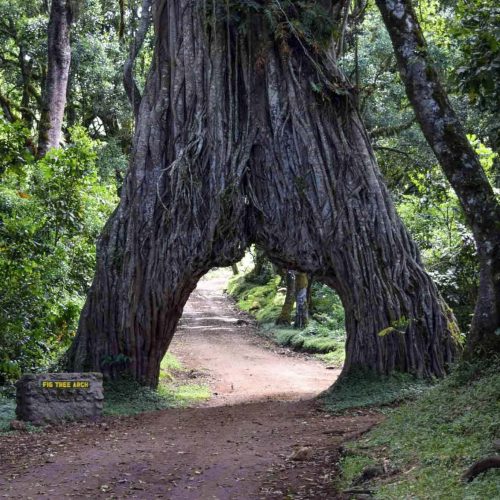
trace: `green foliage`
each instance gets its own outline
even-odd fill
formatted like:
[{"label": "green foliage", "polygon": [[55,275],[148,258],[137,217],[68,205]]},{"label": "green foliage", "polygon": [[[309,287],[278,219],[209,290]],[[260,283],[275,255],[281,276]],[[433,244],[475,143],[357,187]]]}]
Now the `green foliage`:
[{"label": "green foliage", "polygon": [[280,345],[287,346],[299,351],[321,355],[320,358],[333,366],[341,366],[344,360],[345,348],[345,338],[344,311],[337,294],[331,289],[325,285],[318,283],[313,283],[311,321],[305,329],[301,330],[275,325],[275,321],[279,317],[285,298],[285,289],[281,287],[281,277],[270,273],[270,267],[265,267],[263,275],[268,281],[262,284],[262,276],[256,276],[251,272],[230,278],[227,290],[229,294],[236,299],[239,308],[253,315],[261,325],[263,334]]},{"label": "green foliage", "polygon": [[[72,141],[67,148],[50,151],[43,159],[27,161],[21,168],[18,164],[8,166],[1,177],[0,196],[0,273],[4,279],[0,296],[0,385],[18,377],[23,371],[34,371],[48,367],[69,343],[75,332],[78,316],[91,281],[95,260],[95,240],[116,202],[109,185],[102,184],[97,174],[95,145],[81,128],[73,128]],[[19,141],[18,145],[23,149],[25,141]]]},{"label": "green foliage", "polygon": [[388,376],[381,376],[362,369],[359,369],[340,379],[326,392],[322,396],[323,403],[330,412],[338,412],[350,408],[388,405],[415,397],[426,390],[429,386],[429,382],[418,379],[409,374],[395,373]]},{"label": "green foliage", "polygon": [[229,294],[236,299],[239,308],[254,315],[258,321],[263,323],[275,320],[278,316],[284,301],[284,295],[278,292],[278,288],[281,280],[279,276],[272,276],[266,284],[260,285],[260,277],[247,278],[247,275],[240,275],[230,279],[227,290]]},{"label": "green foliage", "polygon": [[206,4],[206,17],[209,22],[220,21],[226,22],[241,33],[251,33],[252,22],[256,19],[263,20],[269,32],[273,34],[276,40],[282,42],[289,42],[295,39],[317,51],[321,47],[326,47],[330,41],[334,32],[334,26],[332,16],[322,2],[315,0],[270,0],[263,2],[251,0],[226,1],[212,0]]},{"label": "green foliage", "polygon": [[342,461],[343,487],[347,487],[358,476],[366,465],[385,463],[387,468],[394,471],[393,475],[379,478],[362,485],[363,488],[376,489],[376,497],[387,499],[412,498],[497,498],[499,471],[495,470],[479,476],[471,483],[461,482],[461,475],[471,464],[493,452],[493,439],[500,437],[500,383],[499,360],[490,360],[490,366],[462,365],[445,381],[425,392],[415,400],[389,412],[387,419],[363,438],[349,446],[348,454]]},{"label": "green foliage", "polygon": [[467,93],[473,103],[477,103],[483,108],[497,108],[500,91],[500,6],[490,0],[480,0],[466,1],[460,0],[457,4],[457,19],[452,32],[460,41],[459,49],[461,53],[460,66],[455,70],[461,90]]},{"label": "green foliage", "polygon": [[14,398],[5,397],[0,394],[0,433],[8,431],[10,428],[9,424],[15,417],[15,410],[16,404]]}]

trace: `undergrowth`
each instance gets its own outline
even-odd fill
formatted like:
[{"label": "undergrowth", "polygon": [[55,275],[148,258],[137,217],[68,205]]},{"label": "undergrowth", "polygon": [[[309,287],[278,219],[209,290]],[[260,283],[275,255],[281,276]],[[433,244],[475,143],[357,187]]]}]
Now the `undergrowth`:
[{"label": "undergrowth", "polygon": [[432,384],[428,381],[418,379],[409,374],[396,373],[386,376],[381,376],[365,370],[358,370],[340,379],[329,389],[321,395],[322,402],[329,411],[335,413],[350,408],[355,408],[390,405],[414,398],[425,392]]},{"label": "undergrowth", "polygon": [[15,419],[15,399],[7,397],[0,395],[0,432],[7,432],[10,428],[10,421]]},{"label": "undergrowth", "polygon": [[252,272],[244,275],[239,275],[231,278],[228,284],[227,291],[236,301],[239,308],[253,315],[261,327],[261,331],[266,337],[280,345],[290,347],[298,351],[314,354],[331,366],[342,366],[345,355],[344,349],[345,341],[344,310],[337,295],[328,287],[319,283],[313,283],[312,302],[309,325],[303,330],[296,329],[291,326],[276,325],[275,321],[279,316],[285,299],[286,289],[281,286],[281,277],[268,273],[263,276],[252,276]]},{"label": "undergrowth", "polygon": [[[390,499],[412,498],[419,499],[463,499],[491,499],[500,497],[500,471],[496,469],[483,473],[470,483],[463,482],[461,476],[468,467],[476,461],[494,453],[493,440],[500,438],[500,363],[498,359],[488,365],[482,366],[462,364],[444,381],[424,392],[416,399],[388,412],[386,420],[359,440],[348,445],[346,454],[342,460],[342,479],[338,487],[343,490],[355,488],[374,491],[377,498]],[[367,479],[367,467],[380,472],[375,478]],[[349,396],[347,389],[339,389],[338,398]],[[368,392],[363,387],[357,386],[360,391]]]}]

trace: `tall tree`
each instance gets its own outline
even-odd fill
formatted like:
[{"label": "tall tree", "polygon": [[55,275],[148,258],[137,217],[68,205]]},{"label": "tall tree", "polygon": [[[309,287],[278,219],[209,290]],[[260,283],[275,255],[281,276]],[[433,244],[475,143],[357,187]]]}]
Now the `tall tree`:
[{"label": "tall tree", "polygon": [[345,307],[347,336],[345,373],[360,367],[382,373],[400,370],[422,376],[442,376],[457,351],[454,319],[448,312],[436,288],[422,266],[418,250],[399,219],[377,167],[370,142],[352,98],[350,86],[327,53],[333,28],[330,2],[300,2],[239,3],[178,1],[157,3],[153,15],[156,37],[154,61],[141,102],[130,168],[123,187],[120,205],[106,226],[98,245],[98,263],[95,278],[80,320],[77,336],[68,354],[68,366],[75,370],[102,370],[111,378],[124,371],[142,383],[156,386],[161,361],[169,345],[186,300],[201,276],[214,266],[228,265],[238,260],[249,245],[254,242],[276,265],[313,274],[337,290]]},{"label": "tall tree", "polygon": [[276,325],[290,325],[292,312],[295,301],[295,272],[290,270],[284,270],[284,275],[286,286],[286,294],[284,302],[279,316],[276,320]]},{"label": "tall tree", "polygon": [[409,99],[415,111],[417,119],[428,142],[435,154],[447,178],[457,195],[474,235],[480,262],[480,281],[477,302],[469,336],[467,350],[470,355],[487,355],[491,352],[500,352],[500,205],[475,153],[466,136],[465,132],[450,103],[431,60],[421,28],[410,0],[376,0],[393,44],[400,73]]},{"label": "tall tree", "polygon": [[42,96],[43,102],[39,131],[38,156],[44,156],[49,148],[60,146],[62,128],[71,60],[70,29],[73,16],[72,0],[52,0],[51,4],[48,31],[47,74]]}]

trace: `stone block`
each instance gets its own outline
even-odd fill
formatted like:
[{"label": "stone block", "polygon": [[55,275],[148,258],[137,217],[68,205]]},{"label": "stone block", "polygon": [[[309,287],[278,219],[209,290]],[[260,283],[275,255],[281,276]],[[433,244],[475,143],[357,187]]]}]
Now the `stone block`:
[{"label": "stone block", "polygon": [[28,421],[38,425],[46,423],[54,423],[69,420],[83,420],[97,417],[102,414],[103,400],[102,373],[46,373],[44,374],[26,374],[16,383],[17,393],[16,392],[17,404],[16,413],[19,420]]}]

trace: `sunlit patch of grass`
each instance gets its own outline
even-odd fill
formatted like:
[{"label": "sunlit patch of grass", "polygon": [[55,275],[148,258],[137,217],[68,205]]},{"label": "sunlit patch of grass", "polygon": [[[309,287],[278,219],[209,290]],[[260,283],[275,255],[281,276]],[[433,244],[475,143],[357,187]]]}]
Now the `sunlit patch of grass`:
[{"label": "sunlit patch of grass", "polygon": [[275,321],[279,317],[285,298],[285,289],[280,286],[281,280],[279,276],[273,275],[264,279],[260,277],[256,278],[250,275],[239,275],[229,280],[227,291],[237,302],[239,308],[253,315],[261,327],[261,331],[266,337],[280,345],[290,347],[298,351],[321,355],[320,359],[333,366],[342,366],[344,361],[345,341],[344,313],[340,300],[333,290],[326,286],[319,283],[313,283],[313,299],[314,309],[308,326],[302,330],[291,327],[276,325]]},{"label": "sunlit patch of grass", "polygon": [[425,391],[416,399],[396,409],[389,410],[387,419],[361,439],[349,445],[347,455],[342,459],[343,482],[341,488],[349,488],[367,465],[384,463],[391,473],[369,480],[362,484],[362,489],[374,490],[378,498],[390,499],[411,498],[456,498],[481,499],[500,498],[500,471],[496,469],[480,475],[470,483],[464,483],[461,478],[464,471],[475,461],[494,453],[493,442],[500,437],[500,374],[498,360],[475,371],[460,366],[448,379]]},{"label": "sunlit patch of grass", "polygon": [[140,413],[171,408],[190,406],[211,398],[211,391],[208,386],[200,384],[178,383],[175,378],[186,371],[181,362],[171,353],[167,353],[161,362],[160,381],[157,389],[153,389],[142,386],[132,380],[122,380],[105,384],[105,390],[104,413],[110,415],[132,415]]},{"label": "sunlit patch of grass", "polygon": [[339,368],[343,366],[345,359],[345,347],[344,342],[337,344],[336,349],[323,354],[317,354],[316,357],[330,366]]}]

